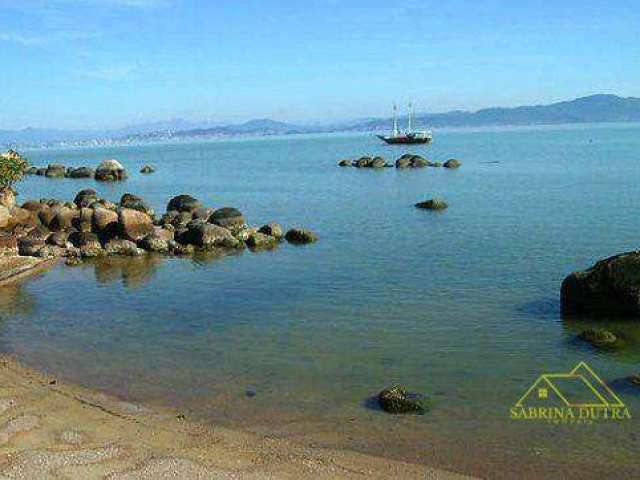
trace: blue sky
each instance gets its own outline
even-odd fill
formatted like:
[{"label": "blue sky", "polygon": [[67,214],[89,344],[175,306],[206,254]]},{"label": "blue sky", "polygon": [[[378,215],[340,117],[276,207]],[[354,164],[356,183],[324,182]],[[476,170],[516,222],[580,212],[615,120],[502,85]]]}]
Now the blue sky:
[{"label": "blue sky", "polygon": [[0,100],[0,129],[25,127],[104,128],[172,118],[238,120],[267,117],[287,121],[330,121],[388,114],[393,101],[403,104],[412,99],[418,110],[439,111],[550,102],[595,93],[614,93],[626,96],[640,96],[640,9],[635,1],[481,1],[280,0],[0,0],[0,60],[3,66]]}]

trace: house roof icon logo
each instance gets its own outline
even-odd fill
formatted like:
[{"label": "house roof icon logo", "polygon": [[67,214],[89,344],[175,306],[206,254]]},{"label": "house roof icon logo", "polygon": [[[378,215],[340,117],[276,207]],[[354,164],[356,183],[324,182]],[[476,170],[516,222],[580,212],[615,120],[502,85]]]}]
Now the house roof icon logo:
[{"label": "house roof icon logo", "polygon": [[561,373],[541,374],[516,403],[515,407],[524,407],[532,405],[549,404],[555,402],[561,406],[572,408],[625,408],[624,403],[586,363],[581,361],[568,373]]}]

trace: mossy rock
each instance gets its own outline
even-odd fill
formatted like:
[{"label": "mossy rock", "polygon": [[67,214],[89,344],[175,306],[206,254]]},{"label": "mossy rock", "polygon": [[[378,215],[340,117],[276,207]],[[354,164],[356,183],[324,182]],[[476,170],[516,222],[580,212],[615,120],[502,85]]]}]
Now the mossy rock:
[{"label": "mossy rock", "polygon": [[397,385],[383,390],[378,394],[378,398],[381,408],[388,413],[397,414],[404,414],[408,413],[419,414],[424,414],[427,409],[423,396],[419,394],[409,392]]},{"label": "mossy rock", "polygon": [[603,328],[590,328],[582,331],[578,336],[578,338],[598,348],[611,349],[620,348],[622,343],[618,337],[613,333]]}]

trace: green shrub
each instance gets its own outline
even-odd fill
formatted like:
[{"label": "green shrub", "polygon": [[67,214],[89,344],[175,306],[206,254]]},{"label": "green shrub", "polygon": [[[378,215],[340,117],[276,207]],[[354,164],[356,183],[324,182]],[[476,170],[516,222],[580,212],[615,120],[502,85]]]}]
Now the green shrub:
[{"label": "green shrub", "polygon": [[29,166],[28,161],[16,152],[10,149],[8,152],[0,155],[0,188],[10,188],[17,182],[21,180]]}]

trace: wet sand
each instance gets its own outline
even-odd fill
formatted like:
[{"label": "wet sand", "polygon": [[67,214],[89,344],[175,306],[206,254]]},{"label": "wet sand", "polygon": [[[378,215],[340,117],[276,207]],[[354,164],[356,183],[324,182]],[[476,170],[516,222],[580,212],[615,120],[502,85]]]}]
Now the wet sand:
[{"label": "wet sand", "polygon": [[129,479],[299,479],[346,478],[461,479],[466,477],[421,466],[352,452],[309,447],[264,435],[251,434],[192,422],[172,409],[147,408],[71,385],[61,384],[58,380],[22,366],[9,357],[0,357],[0,479],[38,479],[61,478],[124,480]]}]

